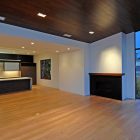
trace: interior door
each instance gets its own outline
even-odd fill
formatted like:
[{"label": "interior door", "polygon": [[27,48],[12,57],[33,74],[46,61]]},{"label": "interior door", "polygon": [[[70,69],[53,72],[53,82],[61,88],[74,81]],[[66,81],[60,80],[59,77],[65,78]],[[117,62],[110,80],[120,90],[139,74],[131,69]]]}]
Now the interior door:
[{"label": "interior door", "polygon": [[24,77],[31,77],[32,79],[32,84],[35,85],[36,85],[36,66],[21,66],[21,76]]}]

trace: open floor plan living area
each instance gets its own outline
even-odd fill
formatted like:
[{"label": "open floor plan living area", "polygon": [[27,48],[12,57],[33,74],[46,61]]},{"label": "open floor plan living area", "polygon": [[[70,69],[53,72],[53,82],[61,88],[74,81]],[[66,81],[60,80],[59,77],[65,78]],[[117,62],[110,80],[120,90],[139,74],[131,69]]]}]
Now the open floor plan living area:
[{"label": "open floor plan living area", "polygon": [[21,1],[17,0],[1,0],[0,3],[0,92],[0,140],[140,140],[140,72],[140,15],[139,13],[140,1],[136,0],[68,0],[36,0],[32,1],[28,0]]}]

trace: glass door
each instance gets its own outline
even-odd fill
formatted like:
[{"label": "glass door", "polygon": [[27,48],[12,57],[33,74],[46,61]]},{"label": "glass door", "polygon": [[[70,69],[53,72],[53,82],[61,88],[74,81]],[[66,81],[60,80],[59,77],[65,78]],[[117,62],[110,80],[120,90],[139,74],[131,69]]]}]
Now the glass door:
[{"label": "glass door", "polygon": [[140,32],[136,32],[135,36],[136,38],[135,55],[136,57],[136,99],[140,99]]},{"label": "glass door", "polygon": [[136,49],[136,97],[137,99],[140,98],[140,49]]}]

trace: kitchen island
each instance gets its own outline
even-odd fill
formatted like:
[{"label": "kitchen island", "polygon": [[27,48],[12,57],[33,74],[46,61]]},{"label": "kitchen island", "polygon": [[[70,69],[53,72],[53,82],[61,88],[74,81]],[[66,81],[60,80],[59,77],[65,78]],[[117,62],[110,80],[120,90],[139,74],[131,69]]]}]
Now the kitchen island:
[{"label": "kitchen island", "polygon": [[16,78],[0,78],[0,93],[5,93],[14,92],[26,90],[31,90],[32,88],[32,78],[28,77],[20,77]]}]

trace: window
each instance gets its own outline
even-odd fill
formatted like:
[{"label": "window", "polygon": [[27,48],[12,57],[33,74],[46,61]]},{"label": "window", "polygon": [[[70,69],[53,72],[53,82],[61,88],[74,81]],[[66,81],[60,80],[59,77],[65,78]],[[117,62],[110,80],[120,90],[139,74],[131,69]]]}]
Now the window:
[{"label": "window", "polygon": [[135,50],[136,58],[136,98],[138,99],[139,98],[140,100],[140,32],[136,32],[136,46]]}]

